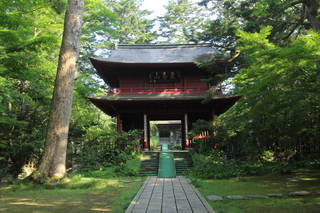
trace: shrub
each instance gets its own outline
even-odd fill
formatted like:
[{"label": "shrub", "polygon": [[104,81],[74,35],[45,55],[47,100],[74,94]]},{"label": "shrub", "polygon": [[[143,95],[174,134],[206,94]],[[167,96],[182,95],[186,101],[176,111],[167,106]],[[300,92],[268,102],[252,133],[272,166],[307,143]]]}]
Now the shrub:
[{"label": "shrub", "polygon": [[113,165],[122,165],[129,160],[134,158],[135,154],[138,152],[139,148],[141,132],[137,130],[133,130],[128,132],[124,132],[121,134],[105,135],[95,140],[90,140],[85,143],[84,144],[80,151],[76,156],[76,161],[79,165],[81,171],[87,171],[97,169],[103,167],[107,167]]},{"label": "shrub", "polygon": [[298,168],[304,168],[319,167],[320,163],[319,160],[302,160],[289,162],[285,161],[259,161],[242,161],[238,159],[225,159],[225,153],[220,150],[213,150],[207,154],[193,153],[192,156],[194,167],[190,170],[189,175],[194,177],[203,178],[212,178],[216,179],[250,175],[258,175],[274,173],[279,174],[284,174],[289,173]]}]

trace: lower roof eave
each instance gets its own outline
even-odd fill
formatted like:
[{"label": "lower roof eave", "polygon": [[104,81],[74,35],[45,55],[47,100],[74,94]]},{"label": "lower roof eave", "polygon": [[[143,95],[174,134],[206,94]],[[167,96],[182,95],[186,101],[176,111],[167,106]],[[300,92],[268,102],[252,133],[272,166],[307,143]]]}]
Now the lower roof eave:
[{"label": "lower roof eave", "polygon": [[105,97],[103,98],[97,98],[89,97],[88,99],[96,106],[104,112],[109,115],[114,116],[119,113],[119,106],[125,104],[129,107],[133,107],[137,106],[137,110],[142,110],[138,107],[143,103],[147,104],[146,107],[148,107],[147,105],[152,103],[179,104],[183,106],[187,104],[192,104],[196,105],[200,104],[205,107],[206,106],[214,109],[216,114],[219,115],[225,112],[237,102],[242,96],[229,96],[225,97],[215,98],[208,101],[204,101],[204,98],[178,99],[109,99]]}]

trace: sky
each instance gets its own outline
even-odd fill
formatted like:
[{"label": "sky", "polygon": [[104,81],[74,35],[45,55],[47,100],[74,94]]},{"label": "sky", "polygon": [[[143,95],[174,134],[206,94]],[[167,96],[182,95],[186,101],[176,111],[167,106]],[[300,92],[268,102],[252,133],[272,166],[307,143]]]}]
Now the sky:
[{"label": "sky", "polygon": [[163,15],[165,12],[165,8],[163,7],[167,4],[168,0],[144,0],[142,4],[141,9],[146,9],[154,13],[150,16],[153,18],[157,17],[158,16]]}]

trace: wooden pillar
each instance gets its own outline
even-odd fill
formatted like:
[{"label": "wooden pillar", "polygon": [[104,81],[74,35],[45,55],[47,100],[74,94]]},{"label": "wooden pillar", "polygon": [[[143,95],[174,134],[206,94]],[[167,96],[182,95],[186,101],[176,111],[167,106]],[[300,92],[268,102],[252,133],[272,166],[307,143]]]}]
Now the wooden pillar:
[{"label": "wooden pillar", "polygon": [[185,138],[184,145],[185,143],[184,148],[188,149],[189,147],[190,149],[190,143],[188,137],[188,115],[186,112],[184,115],[184,132]]},{"label": "wooden pillar", "polygon": [[116,118],[116,131],[119,135],[122,131],[122,121],[119,113],[118,115],[117,113]]},{"label": "wooden pillar", "polygon": [[147,120],[147,138],[148,150],[152,149],[151,148],[150,141],[150,123],[148,118]]},{"label": "wooden pillar", "polygon": [[148,150],[149,149],[148,134],[148,123],[147,114],[144,114],[143,117],[143,124],[144,132],[143,136],[144,134],[144,139],[143,148],[144,150]]},{"label": "wooden pillar", "polygon": [[216,115],[214,110],[212,110],[212,118],[213,132],[212,134],[214,135],[212,136],[216,136],[216,123],[215,118],[216,120]]},{"label": "wooden pillar", "polygon": [[185,127],[184,122],[184,118],[182,118],[181,121],[181,147],[183,151],[185,148],[185,138],[186,140],[184,125]]}]

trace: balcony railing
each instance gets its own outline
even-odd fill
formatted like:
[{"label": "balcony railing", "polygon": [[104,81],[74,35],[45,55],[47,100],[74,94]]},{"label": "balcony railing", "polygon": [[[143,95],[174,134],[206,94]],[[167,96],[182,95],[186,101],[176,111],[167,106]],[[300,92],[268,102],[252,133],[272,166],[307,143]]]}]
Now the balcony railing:
[{"label": "balcony railing", "polygon": [[108,90],[108,94],[112,95],[116,95],[135,94],[201,94],[207,91],[209,89],[203,88],[147,88],[149,89],[143,88],[124,88],[120,89],[115,88]]}]

